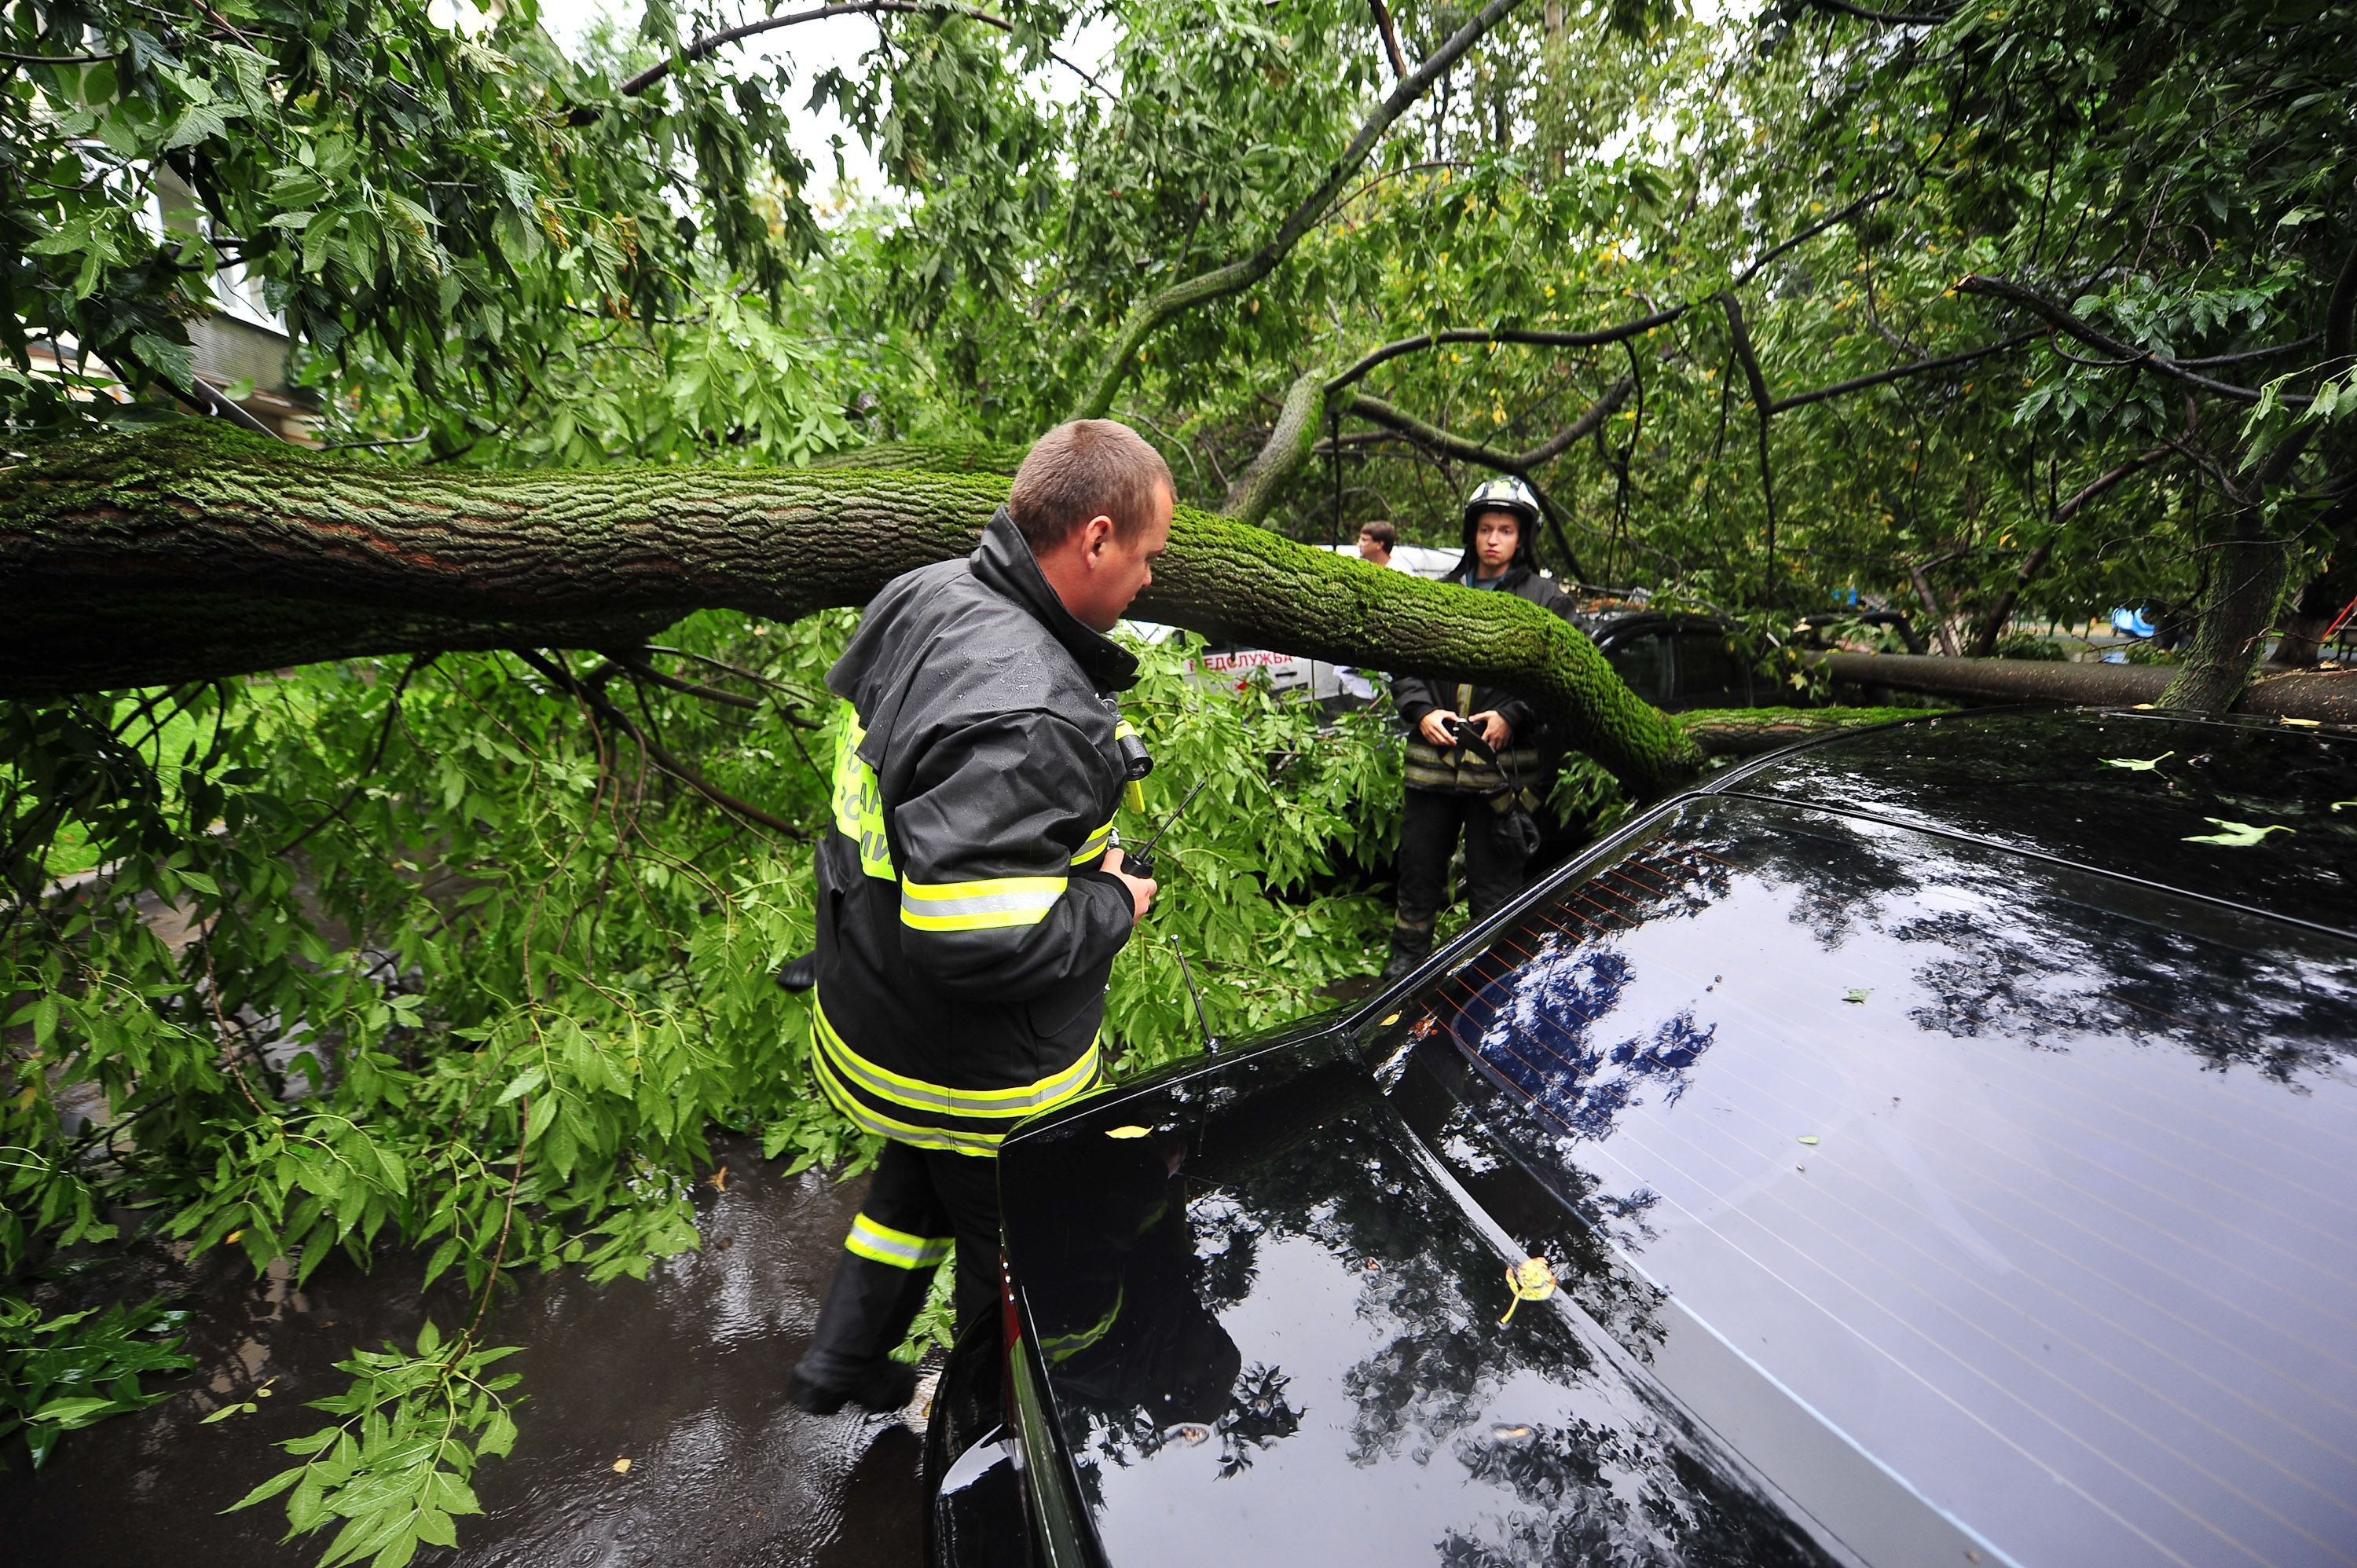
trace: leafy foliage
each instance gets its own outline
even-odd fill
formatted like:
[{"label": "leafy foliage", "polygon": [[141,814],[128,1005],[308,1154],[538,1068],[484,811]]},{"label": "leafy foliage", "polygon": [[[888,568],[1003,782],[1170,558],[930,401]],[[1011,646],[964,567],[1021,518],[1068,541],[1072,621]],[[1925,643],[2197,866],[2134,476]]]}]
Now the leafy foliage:
[{"label": "leafy foliage", "polygon": [[[2319,583],[2352,571],[2352,371],[2328,309],[2357,249],[2344,77],[2357,12],[2331,0],[2065,0],[1896,24],[1799,0],[1749,13],[1612,3],[1520,7],[1395,125],[1281,268],[1157,335],[1114,406],[1167,449],[1186,499],[1216,502],[1261,446],[1288,386],[1405,345],[1335,392],[1325,442],[1270,516],[1305,539],[1389,515],[1411,541],[1454,542],[1456,499],[1498,454],[1532,453],[1556,567],[1734,614],[1779,690],[1821,696],[1781,635],[1829,597],[1893,603],[1994,649],[2020,622],[2217,596],[2219,542],[2259,532]],[[326,437],[404,461],[565,467],[619,460],[799,463],[866,443],[907,466],[991,467],[1070,406],[1115,325],[1149,294],[1253,252],[1317,186],[1396,71],[1372,10],[1351,0],[1044,0],[879,12],[859,66],[811,78],[705,40],[737,14],[658,3],[567,59],[525,0],[445,27],[421,0],[34,0],[0,13],[0,414],[11,429],[155,415],[154,386],[193,393],[195,337],[226,290],[283,319]],[[468,1327],[349,1359],[352,1386],[274,1483],[297,1532],[340,1521],[329,1560],[400,1562],[472,1509],[472,1467],[514,1434],[488,1332],[503,1273],[577,1264],[606,1280],[695,1242],[687,1193],[712,1125],[750,1130],[793,1166],[856,1167],[866,1148],[810,1090],[804,1007],[766,977],[809,940],[808,836],[825,831],[823,674],[848,618],[778,628],[707,613],[628,661],[542,650],[333,664],[266,678],[0,709],[0,948],[8,1081],[0,1096],[0,1272],[113,1241],[118,1205],[191,1244],[313,1269],[405,1245],[475,1293]],[[1203,781],[1169,840],[1159,913],[1118,962],[1108,1027],[1125,1069],[1195,1048],[1173,937],[1222,1036],[1298,1017],[1371,961],[1386,912],[1369,886],[1394,831],[1398,751],[1380,724],[1188,679],[1185,640],[1152,648],[1131,706],[1159,761],[1138,837]],[[150,1397],[121,1380],[167,1369],[148,1308],[46,1321],[6,1308],[9,1417],[46,1434]],[[785,133],[798,102],[830,104],[873,154],[889,188],[819,199]],[[1626,807],[1601,774],[1575,761],[1555,786],[1561,813],[1600,824]],[[1458,5],[1390,5],[1408,62],[1464,23]],[[1486,341],[1658,318],[1609,343]],[[1582,440],[1549,443],[1625,379],[1629,395]]]},{"label": "leafy foliage", "polygon": [[[38,891],[59,830],[70,821],[102,866],[76,888],[27,898],[0,934],[7,992],[26,998],[0,1137],[25,1153],[9,1169],[9,1265],[105,1237],[109,1204],[153,1205],[165,1235],[293,1262],[298,1283],[338,1251],[364,1267],[394,1243],[424,1252],[426,1278],[460,1273],[479,1305],[464,1334],[353,1358],[337,1433],[310,1442],[287,1506],[296,1530],[342,1520],[329,1560],[351,1561],[441,1540],[476,1456],[504,1452],[503,1382],[479,1378],[501,1273],[578,1263],[601,1281],[697,1243],[688,1190],[712,1124],[754,1129],[792,1168],[856,1166],[868,1151],[809,1081],[806,1005],[769,979],[811,936],[807,835],[823,831],[833,739],[810,716],[851,618],[831,614],[782,628],[715,613],[682,625],[658,662],[753,704],[720,703],[583,661],[546,663],[574,688],[506,654],[355,663],[118,702],[16,705],[5,714],[11,881]],[[1397,751],[1371,714],[1324,726],[1315,707],[1189,678],[1186,642],[1144,649],[1146,675],[1127,706],[1158,757],[1146,819],[1122,822],[1135,843],[1200,779],[1209,787],[1168,836],[1160,911],[1117,965],[1108,1032],[1125,1071],[1199,1048],[1166,935],[1185,946],[1218,1031],[1239,1034],[1316,1009],[1320,987],[1367,968],[1384,908],[1334,867],[1381,859],[1398,791]],[[697,761],[705,780],[786,822],[801,838],[737,817],[652,766],[614,713]]]},{"label": "leafy foliage", "polygon": [[177,1330],[188,1316],[160,1302],[111,1305],[47,1316],[25,1300],[0,1295],[0,1441],[22,1432],[36,1469],[47,1461],[63,1434],[171,1397],[171,1391],[143,1390],[142,1376],[186,1370],[194,1363],[179,1351]]},{"label": "leafy foliage", "polygon": [[[516,1373],[486,1374],[490,1367],[516,1348],[476,1348],[465,1337],[446,1347],[430,1319],[422,1329],[413,1356],[389,1345],[383,1351],[361,1351],[337,1366],[354,1380],[349,1391],[313,1403],[343,1420],[284,1445],[304,1462],[264,1481],[231,1507],[232,1512],[287,1493],[288,1538],[342,1520],[321,1558],[322,1568],[370,1560],[372,1568],[401,1568],[422,1545],[456,1546],[456,1518],[482,1512],[468,1480],[480,1458],[503,1456],[511,1449],[518,1431],[501,1394],[519,1381]],[[228,1405],[212,1419],[250,1408]]]}]

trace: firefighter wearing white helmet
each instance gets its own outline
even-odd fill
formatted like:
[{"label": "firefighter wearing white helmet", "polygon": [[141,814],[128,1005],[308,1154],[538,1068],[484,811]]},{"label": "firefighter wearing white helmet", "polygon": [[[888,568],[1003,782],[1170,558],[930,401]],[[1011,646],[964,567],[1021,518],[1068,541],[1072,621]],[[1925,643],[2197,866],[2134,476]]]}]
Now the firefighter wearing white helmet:
[{"label": "firefighter wearing white helmet", "polygon": [[[1461,832],[1465,846],[1467,895],[1473,920],[1481,919],[1520,893],[1539,835],[1533,815],[1544,786],[1535,711],[1523,700],[1501,689],[1444,677],[1401,676],[1394,683],[1394,701],[1410,733],[1405,768],[1405,800],[1397,869],[1397,909],[1386,976],[1395,978],[1415,968],[1432,950],[1435,925],[1443,906],[1448,864]],[[1520,478],[1501,476],[1475,487],[1462,508],[1465,553],[1448,580],[1471,590],[1512,594],[1568,618],[1570,600],[1552,578],[1542,575],[1533,544],[1541,511],[1534,490]]]}]

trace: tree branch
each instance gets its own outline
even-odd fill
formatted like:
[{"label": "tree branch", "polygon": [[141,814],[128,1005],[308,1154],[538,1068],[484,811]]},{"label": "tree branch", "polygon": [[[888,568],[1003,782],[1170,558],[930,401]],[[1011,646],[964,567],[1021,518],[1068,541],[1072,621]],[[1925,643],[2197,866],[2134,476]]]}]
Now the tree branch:
[{"label": "tree branch", "polygon": [[1752,345],[1740,305],[1731,289],[1717,295],[1728,323],[1731,347],[1745,372],[1757,411],[1757,450],[1766,515],[1766,555],[1764,577],[1767,596],[1772,599],[1776,576],[1775,553],[1778,520],[1773,489],[1769,429],[1774,408]]},{"label": "tree branch", "polygon": [[797,841],[807,841],[810,835],[805,828],[778,817],[713,785],[669,752],[616,704],[560,665],[528,649],[512,650],[521,660],[551,682],[559,690],[571,693],[631,738],[655,765],[732,813],[768,827]]},{"label": "tree branch", "polygon": [[1407,77],[1408,68],[1394,20],[1384,0],[1369,0],[1371,9],[1396,80]]},{"label": "tree branch", "polygon": [[1242,523],[1257,524],[1263,521],[1281,487],[1308,460],[1327,414],[1329,395],[1321,372],[1314,370],[1297,378],[1288,392],[1272,432],[1248,469],[1230,487],[1222,509],[1223,514]]},{"label": "tree branch", "polygon": [[1388,343],[1372,351],[1326,382],[1329,396],[1340,392],[1381,365],[1406,354],[1448,344],[1496,342],[1564,348],[1586,348],[1608,345],[1636,338],[1682,317],[1692,306],[1681,305],[1611,327],[1586,331],[1564,331],[1504,328],[1441,329]]},{"label": "tree branch", "polygon": [[1892,193],[1892,188],[1886,187],[1857,200],[1772,247],[1743,268],[1730,282],[1729,287],[1742,287],[1777,258],[1820,234],[1844,223]]},{"label": "tree branch", "polygon": [[[773,15],[694,39],[673,58],[654,64],[621,82],[617,91],[620,97],[638,97],[671,74],[677,65],[703,60],[731,44],[778,29],[839,16],[887,13],[965,16],[1013,36],[1015,25],[993,13],[950,0],[837,0],[802,11]],[[1096,77],[1051,49],[1050,58],[1102,92],[1106,90]],[[578,126],[593,123],[604,109],[586,105],[574,108],[566,117],[568,124]]]},{"label": "tree branch", "polygon": [[1522,0],[1489,0],[1485,6],[1410,74],[1398,81],[1391,94],[1372,112],[1311,194],[1294,209],[1275,233],[1250,256],[1175,284],[1139,303],[1125,320],[1074,409],[1071,418],[1103,417],[1147,338],[1170,320],[1206,303],[1243,291],[1271,273],[1313,227],[1386,131],[1474,44]]},{"label": "tree branch", "polygon": [[2029,329],[1997,342],[1968,350],[1917,361],[1774,401],[1770,412],[1778,413],[1922,373],[1966,365],[2024,344],[2046,335],[2041,329]]},{"label": "tree branch", "polygon": [[[2018,305],[2075,338],[2115,357],[2124,365],[2134,365],[2202,390],[2242,402],[2256,403],[2262,394],[2259,391],[2215,380],[2190,370],[2170,359],[2137,348],[2101,331],[2048,296],[2012,281],[1975,274],[1967,275],[1955,285],[1956,291]],[[2283,403],[2304,404],[2311,400],[2303,394],[2285,394]]]},{"label": "tree branch", "polygon": [[[613,667],[628,672],[634,677],[678,693],[717,703],[750,711],[759,711],[762,706],[760,700],[666,674],[642,660],[635,659],[625,653],[608,654]],[[594,671],[588,679],[595,680],[597,674]]]},{"label": "tree branch", "polygon": [[101,63],[119,58],[119,53],[91,53],[58,56],[20,53],[0,49],[0,59],[16,64],[61,66]]},{"label": "tree branch", "polygon": [[2050,534],[2020,564],[2014,580],[1990,609],[1970,651],[1973,657],[1991,657],[2021,593],[2035,578],[2050,556],[2059,530],[2094,499],[2166,456],[2172,450],[2164,443],[2116,466],[2089,483],[2054,510],[2049,521]]},{"label": "tree branch", "polygon": [[1846,0],[1804,0],[1812,7],[1829,13],[1844,15],[1882,25],[1934,27],[1943,25],[1953,17],[1953,12],[1939,12],[1925,14],[1910,14],[1881,12],[1859,6]]},{"label": "tree branch", "polygon": [[1431,450],[1499,471],[1523,476],[1550,461],[1600,426],[1634,391],[1634,380],[1624,374],[1569,425],[1535,447],[1518,453],[1505,451],[1448,431],[1411,415],[1386,402],[1363,393],[1353,393],[1346,411],[1392,429]]},{"label": "tree branch", "polygon": [[[460,471],[329,456],[263,443],[212,422],[188,421],[138,434],[84,435],[0,459],[0,700],[157,685],[322,660],[466,648],[630,649],[691,610],[715,607],[791,620],[823,607],[863,605],[899,573],[968,553],[1007,485],[990,476],[664,467],[509,473]],[[1526,693],[1575,744],[1641,792],[1690,777],[1693,750],[1659,713],[1630,693],[1591,642],[1537,607],[1389,573],[1183,505],[1138,616],[1329,661],[1451,675]]]}]

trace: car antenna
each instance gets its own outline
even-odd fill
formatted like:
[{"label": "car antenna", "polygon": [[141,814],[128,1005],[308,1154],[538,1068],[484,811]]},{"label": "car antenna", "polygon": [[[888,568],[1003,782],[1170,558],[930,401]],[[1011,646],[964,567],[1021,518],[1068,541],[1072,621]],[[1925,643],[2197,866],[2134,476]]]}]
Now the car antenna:
[{"label": "car antenna", "polygon": [[1205,786],[1208,780],[1200,780],[1147,840],[1135,852],[1124,850],[1124,869],[1135,876],[1153,880],[1155,863],[1152,853],[1155,846]]},{"label": "car antenna", "polygon": [[1220,1042],[1211,1030],[1200,994],[1194,983],[1182,948],[1174,933],[1168,939],[1178,961],[1183,980],[1194,1006],[1203,1036],[1206,1055],[1217,1055]]}]

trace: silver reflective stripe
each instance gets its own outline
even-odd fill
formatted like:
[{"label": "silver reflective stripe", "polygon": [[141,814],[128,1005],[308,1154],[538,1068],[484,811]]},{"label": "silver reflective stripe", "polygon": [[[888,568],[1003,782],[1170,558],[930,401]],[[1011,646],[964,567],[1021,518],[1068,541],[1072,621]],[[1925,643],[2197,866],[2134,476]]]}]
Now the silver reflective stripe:
[{"label": "silver reflective stripe", "polygon": [[900,908],[904,923],[936,929],[969,929],[1034,924],[1046,918],[1066,887],[1062,878],[1022,878],[1040,886],[944,897],[924,894],[904,882]]},{"label": "silver reflective stripe", "polygon": [[911,1270],[937,1265],[949,1255],[953,1242],[949,1239],[922,1238],[882,1225],[862,1214],[856,1217],[845,1246],[855,1254],[877,1262]]}]

